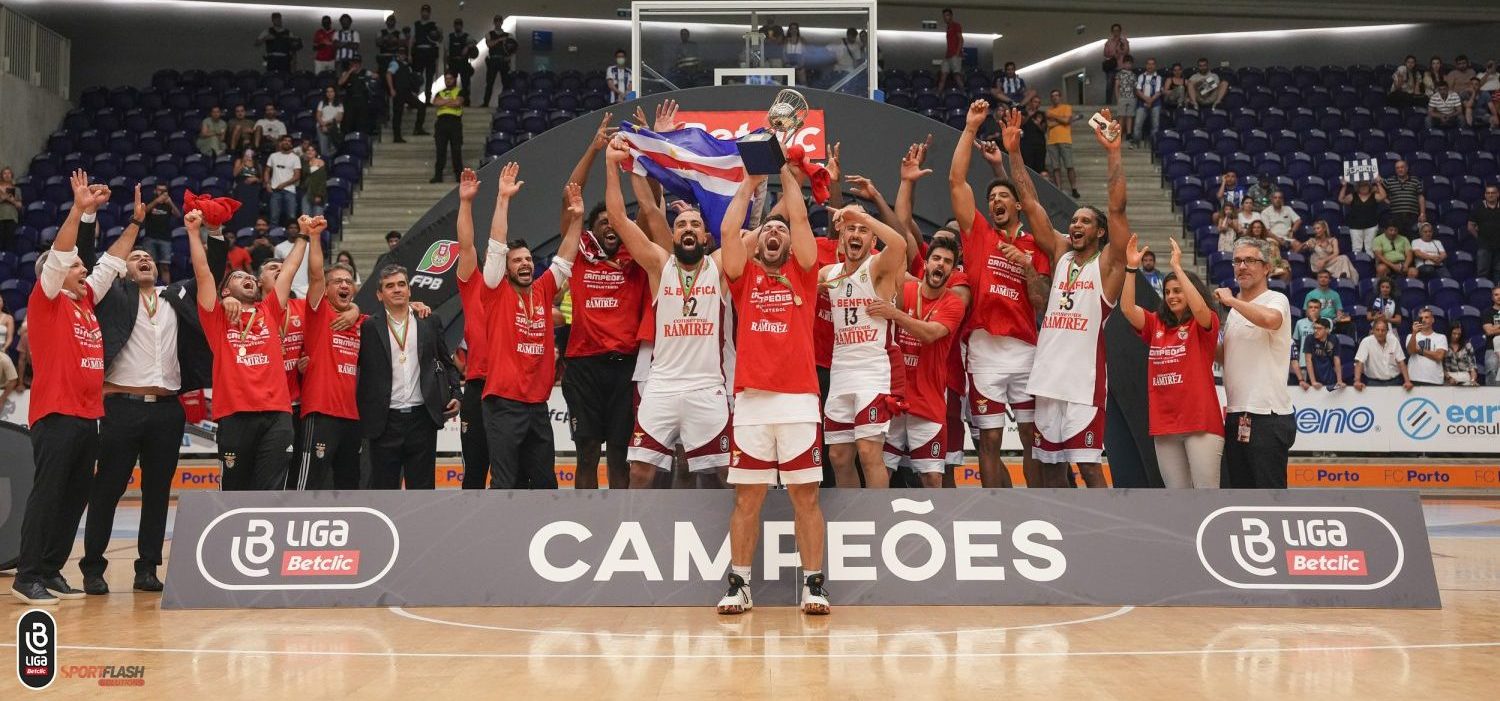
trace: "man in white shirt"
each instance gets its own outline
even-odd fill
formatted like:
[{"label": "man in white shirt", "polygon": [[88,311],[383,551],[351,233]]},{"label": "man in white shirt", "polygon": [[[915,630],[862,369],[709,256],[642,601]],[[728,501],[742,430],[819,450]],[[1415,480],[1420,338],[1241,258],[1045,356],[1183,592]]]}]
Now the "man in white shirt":
[{"label": "man in white shirt", "polygon": [[1420,313],[1407,339],[1406,348],[1409,358],[1408,367],[1410,382],[1415,385],[1431,385],[1440,386],[1444,384],[1443,360],[1448,350],[1447,340],[1443,334],[1434,331],[1434,316],[1431,310],[1424,308]]},{"label": "man in white shirt", "polygon": [[1302,221],[1296,211],[1285,204],[1285,196],[1280,190],[1273,192],[1271,199],[1271,204],[1259,213],[1270,234],[1278,239],[1278,243],[1287,243],[1294,252],[1301,248],[1301,242],[1294,236],[1302,229]]},{"label": "man in white shirt", "polygon": [[[300,231],[299,223],[295,220],[287,224],[286,231],[286,240],[276,246],[274,250],[276,260],[285,261],[290,255],[294,247],[293,243]],[[293,279],[292,290],[298,298],[305,298],[309,289],[308,266],[308,257],[303,255]]]},{"label": "man in white shirt", "polygon": [[1390,333],[1389,321],[1378,318],[1372,325],[1371,333],[1362,340],[1355,355],[1354,386],[1355,390],[1362,390],[1367,386],[1404,386],[1408,391],[1412,387],[1402,349],[1394,334]]},{"label": "man in white shirt", "polygon": [[[1135,86],[1137,101],[1133,139],[1137,145],[1143,142],[1144,136],[1155,131],[1159,125],[1162,106],[1163,88],[1163,78],[1158,72],[1156,58],[1148,58],[1143,71],[1136,77]],[[1150,131],[1146,130],[1149,116]]]},{"label": "man in white shirt", "polygon": [[625,101],[627,95],[632,88],[631,83],[631,70],[627,67],[628,59],[625,49],[621,48],[614,53],[614,63],[606,69],[605,74],[607,86],[609,90],[609,104],[615,104]]},{"label": "man in white shirt", "polygon": [[1237,296],[1224,286],[1215,290],[1219,303],[1230,310],[1223,327],[1223,382],[1227,399],[1226,436],[1222,466],[1222,487],[1231,488],[1286,489],[1288,453],[1296,438],[1291,402],[1286,383],[1286,360],[1290,355],[1292,327],[1288,297],[1268,288],[1272,243],[1258,239],[1242,238],[1234,245],[1232,265],[1240,290]]},{"label": "man in white shirt", "polygon": [[278,140],[278,151],[268,158],[263,180],[270,191],[270,201],[269,206],[270,220],[273,226],[282,226],[298,217],[297,185],[302,176],[302,161],[292,150],[292,139],[284,135]]},{"label": "man in white shirt", "polygon": [[258,150],[263,150],[263,146],[268,149],[276,145],[281,137],[287,135],[288,131],[284,122],[279,119],[279,114],[275,105],[267,105],[262,118],[256,121],[254,126],[256,131],[255,146]]}]

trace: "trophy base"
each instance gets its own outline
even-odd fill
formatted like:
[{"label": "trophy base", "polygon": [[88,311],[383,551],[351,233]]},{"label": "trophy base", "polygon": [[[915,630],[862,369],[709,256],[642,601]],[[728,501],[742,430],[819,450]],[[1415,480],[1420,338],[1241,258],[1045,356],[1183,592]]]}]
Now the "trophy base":
[{"label": "trophy base", "polygon": [[785,162],[785,156],[775,134],[767,132],[759,132],[747,135],[737,140],[736,144],[747,172],[754,175],[773,175],[779,173]]}]

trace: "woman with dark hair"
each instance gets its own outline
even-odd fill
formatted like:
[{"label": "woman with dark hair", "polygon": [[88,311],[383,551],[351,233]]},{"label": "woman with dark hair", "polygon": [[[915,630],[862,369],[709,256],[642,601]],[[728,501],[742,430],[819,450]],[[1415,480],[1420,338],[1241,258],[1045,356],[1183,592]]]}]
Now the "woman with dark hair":
[{"label": "woman with dark hair", "polygon": [[1126,252],[1126,278],[1118,308],[1148,346],[1148,366],[1149,432],[1154,441],[1161,475],[1167,488],[1219,488],[1224,436],[1224,419],[1212,372],[1219,331],[1219,317],[1211,306],[1202,280],[1181,267],[1181,249],[1172,238],[1171,272],[1163,279],[1163,303],[1154,315],[1135,304],[1136,275],[1147,248],[1136,249],[1136,236],[1132,236]]},{"label": "woman with dark hair", "polygon": [[24,211],[24,203],[14,179],[14,171],[9,167],[0,167],[0,253],[10,252],[14,244],[14,232],[18,227],[21,216]]},{"label": "woman with dark hair", "polygon": [[348,266],[353,273],[354,279],[354,285],[357,287],[362,284],[362,279],[359,273],[352,254],[347,250],[339,250],[336,254],[334,263]]},{"label": "woman with dark hair", "polygon": [[1378,282],[1367,307],[1367,318],[1372,322],[1378,318],[1384,318],[1394,327],[1399,326],[1403,320],[1402,314],[1395,297],[1395,290],[1394,283],[1388,278],[1381,278]]},{"label": "woman with dark hair", "polygon": [[1444,357],[1445,384],[1452,386],[1478,386],[1478,365],[1471,346],[1464,337],[1464,330],[1461,324],[1455,323],[1449,328],[1448,339],[1449,351]]},{"label": "woman with dark hair", "polygon": [[1258,219],[1251,222],[1245,237],[1266,241],[1272,256],[1269,262],[1270,270],[1270,277],[1278,278],[1289,284],[1292,280],[1289,266],[1281,255],[1279,241],[1271,234],[1264,221]]},{"label": "woman with dark hair", "polygon": [[233,181],[231,196],[242,204],[226,224],[226,229],[230,232],[231,240],[240,229],[251,226],[260,215],[261,203],[261,196],[263,189],[260,176],[261,172],[254,149],[246,149],[240,158],[236,159],[232,165]]}]

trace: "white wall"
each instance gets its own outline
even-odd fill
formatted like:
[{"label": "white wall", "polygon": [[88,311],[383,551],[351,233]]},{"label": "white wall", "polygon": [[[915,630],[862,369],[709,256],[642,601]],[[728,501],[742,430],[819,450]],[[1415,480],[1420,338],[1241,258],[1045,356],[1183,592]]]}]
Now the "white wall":
[{"label": "white wall", "polygon": [[44,149],[47,138],[60,124],[69,107],[67,101],[50,92],[31,86],[28,82],[6,73],[0,73],[0,104],[3,108],[3,116],[0,120],[0,166],[10,165],[19,177],[24,174],[31,158]]}]

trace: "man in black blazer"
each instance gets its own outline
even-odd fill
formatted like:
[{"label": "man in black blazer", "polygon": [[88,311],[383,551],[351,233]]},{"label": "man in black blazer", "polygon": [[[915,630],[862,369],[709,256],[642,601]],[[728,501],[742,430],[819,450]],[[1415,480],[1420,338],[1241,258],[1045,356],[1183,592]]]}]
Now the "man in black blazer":
[{"label": "man in black blazer", "polygon": [[[207,387],[211,382],[212,358],[195,308],[197,284],[192,277],[169,286],[157,287],[158,265],[170,265],[170,261],[156,261],[148,251],[137,249],[126,255],[126,276],[116,281],[95,306],[104,345],[105,380],[104,389],[105,414],[100,423],[100,451],[96,475],[91,486],[85,531],[85,553],[80,563],[86,594],[103,595],[110,591],[103,575],[108,563],[104,555],[110,541],[116,508],[139,459],[142,501],[134,590],[159,592],[163,587],[155,572],[161,564],[170,490],[185,429],[184,411],[177,395]],[[206,245],[216,280],[223,281],[230,246],[220,232],[211,232]],[[89,259],[96,248],[97,226],[93,221],[80,224],[80,252]],[[140,227],[144,211],[138,190],[131,226]]]},{"label": "man in black blazer", "polygon": [[395,264],[383,267],[374,281],[382,306],[365,319],[361,332],[357,402],[364,435],[370,446],[371,489],[400,489],[404,477],[406,489],[433,489],[437,432],[448,418],[459,410],[459,373],[453,363],[436,318],[418,319],[411,309],[407,269]]}]

